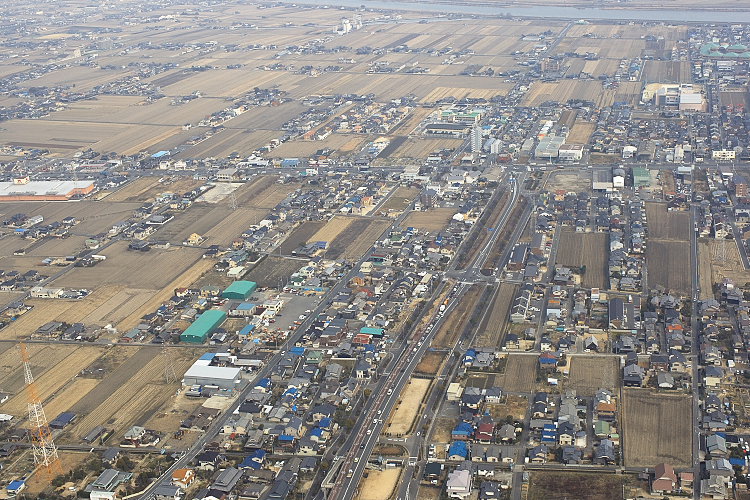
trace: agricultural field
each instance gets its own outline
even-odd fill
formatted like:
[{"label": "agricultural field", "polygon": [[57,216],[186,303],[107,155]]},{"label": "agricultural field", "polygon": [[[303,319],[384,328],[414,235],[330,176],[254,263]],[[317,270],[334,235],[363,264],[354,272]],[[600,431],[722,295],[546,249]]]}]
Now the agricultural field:
[{"label": "agricultural field", "polygon": [[684,211],[668,211],[665,204],[651,203],[646,203],[646,215],[648,227],[649,241],[657,239],[689,241],[690,237],[691,226],[689,218],[689,213]]},{"label": "agricultural field", "polygon": [[415,421],[419,416],[419,411],[422,403],[427,394],[433,379],[425,378],[412,377],[404,387],[386,425],[386,435],[392,435],[399,436],[408,434],[414,430],[413,427]]},{"label": "agricultural field", "polygon": [[[356,260],[363,256],[364,254],[392,223],[388,220],[369,218],[358,218],[347,218],[350,222],[346,224],[345,228],[337,234],[326,251],[326,257],[332,259],[341,259]],[[326,240],[316,238],[312,241]]]},{"label": "agricultural field", "polygon": [[606,288],[608,284],[607,264],[608,260],[608,239],[606,233],[578,233],[571,231],[561,231],[556,258],[556,264],[576,268],[586,267],[583,277],[583,286],[589,288],[595,287]]},{"label": "agricultural field", "polygon": [[624,455],[625,465],[629,467],[652,467],[656,464],[666,462],[676,467],[689,467],[692,463],[692,402],[690,396],[658,393],[640,389],[624,389],[621,405],[622,425],[624,433]]},{"label": "agricultural field", "polygon": [[543,82],[535,81],[531,86],[522,103],[523,106],[538,106],[543,103],[549,101],[564,103],[571,99],[581,99],[591,101],[602,107],[611,105],[614,101],[614,92],[603,90],[600,82],[593,80],[562,80],[555,82]]},{"label": "agricultural field", "polygon": [[244,278],[256,282],[259,287],[279,287],[281,283],[286,283],[292,273],[296,272],[307,263],[307,259],[303,259],[274,256],[269,255],[264,258],[249,271]]},{"label": "agricultural field", "polygon": [[477,347],[485,347],[498,348],[501,346],[506,329],[508,319],[511,306],[517,292],[518,286],[511,283],[500,283],[495,299],[490,308],[490,314],[486,315],[486,320],[480,327],[475,343]]},{"label": "agricultural field", "polygon": [[536,471],[531,473],[528,493],[526,497],[529,500],[545,500],[553,498],[568,498],[580,500],[614,500],[623,498],[623,482],[628,480],[621,475],[597,473],[563,472],[546,472]]},{"label": "agricultural field", "polygon": [[690,247],[688,242],[663,240],[656,240],[649,238],[646,254],[646,260],[648,272],[648,283],[649,287],[659,286],[685,294],[689,294],[691,289],[691,274],[685,271],[686,264],[690,262]]},{"label": "agricultural field", "polygon": [[579,396],[594,396],[599,389],[615,390],[619,385],[619,377],[620,371],[619,360],[613,357],[591,356],[581,356],[577,355],[570,357],[570,372],[566,388],[576,390]]},{"label": "agricultural field", "polygon": [[203,184],[203,182],[195,180],[190,177],[182,176],[160,178],[152,177],[140,177],[126,184],[106,197],[106,202],[146,202],[153,201],[155,197],[162,193],[169,192],[179,194],[186,193]]},{"label": "agricultural field", "polygon": [[498,377],[498,386],[507,391],[514,392],[530,392],[534,390],[536,385],[536,375],[537,357],[532,355],[516,354],[508,354],[504,376]]},{"label": "agricultural field", "polygon": [[279,252],[284,255],[291,255],[292,252],[303,245],[315,240],[310,239],[327,223],[322,221],[305,221],[291,232],[281,244],[279,248]]},{"label": "agricultural field", "polygon": [[750,271],[745,270],[735,239],[728,240],[702,239],[698,241],[699,273],[701,298],[713,297],[712,288],[712,283],[719,283],[725,278],[732,278],[739,286],[750,281]]},{"label": "agricultural field", "polygon": [[403,224],[406,227],[413,227],[423,231],[441,231],[447,227],[456,211],[456,209],[449,207],[443,208],[432,208],[427,210],[411,212],[406,218]]},{"label": "agricultural field", "polygon": [[596,128],[596,124],[588,122],[576,121],[571,128],[566,141],[571,144],[587,144],[591,136]]}]

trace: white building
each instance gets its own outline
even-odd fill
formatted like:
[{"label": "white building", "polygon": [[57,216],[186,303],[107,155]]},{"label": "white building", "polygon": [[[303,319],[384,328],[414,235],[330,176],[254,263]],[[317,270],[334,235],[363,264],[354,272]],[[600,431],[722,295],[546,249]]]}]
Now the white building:
[{"label": "white building", "polygon": [[583,154],[583,145],[574,145],[564,144],[560,146],[558,153],[558,159],[562,161],[581,161]]},{"label": "white building", "polygon": [[472,473],[468,470],[456,470],[449,473],[446,485],[446,492],[450,498],[464,499],[471,495],[472,485]]},{"label": "white building", "polygon": [[210,366],[214,356],[212,353],[208,353],[195,362],[184,374],[182,382],[183,385],[189,387],[197,385],[204,386],[212,386],[227,390],[233,390],[238,389],[241,381],[241,369],[237,368]]}]

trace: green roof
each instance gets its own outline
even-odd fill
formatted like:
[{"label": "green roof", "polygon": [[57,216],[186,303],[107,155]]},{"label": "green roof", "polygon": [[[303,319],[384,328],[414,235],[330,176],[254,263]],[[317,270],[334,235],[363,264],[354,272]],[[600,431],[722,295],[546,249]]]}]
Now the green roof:
[{"label": "green roof", "polygon": [[220,310],[212,309],[204,312],[180,335],[180,340],[184,342],[201,343],[223,323],[226,318],[226,312]]},{"label": "green roof", "polygon": [[240,280],[241,281],[236,281],[229,285],[222,293],[222,298],[235,299],[244,299],[250,296],[255,290],[257,286],[256,282]]}]

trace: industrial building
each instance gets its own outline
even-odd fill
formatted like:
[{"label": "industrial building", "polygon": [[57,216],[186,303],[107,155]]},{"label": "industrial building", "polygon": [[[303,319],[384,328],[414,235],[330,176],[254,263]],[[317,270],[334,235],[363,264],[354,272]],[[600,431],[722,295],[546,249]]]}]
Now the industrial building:
[{"label": "industrial building", "polygon": [[257,286],[256,282],[240,280],[234,282],[221,293],[222,298],[237,300],[246,300],[256,290]]},{"label": "industrial building", "polygon": [[537,158],[558,158],[560,148],[565,144],[565,137],[551,134],[541,138],[534,152],[534,156]]},{"label": "industrial building", "polygon": [[218,327],[223,323],[227,316],[226,312],[219,310],[212,309],[204,312],[180,335],[180,341],[192,343],[204,343],[208,336],[215,332]]},{"label": "industrial building", "polygon": [[651,178],[650,171],[643,167],[632,167],[633,185],[635,188],[646,187],[650,186]]},{"label": "industrial building", "polygon": [[70,199],[87,195],[94,191],[95,186],[93,181],[32,181],[27,177],[14,179],[13,182],[0,182],[0,201],[66,201]]},{"label": "industrial building", "polygon": [[210,366],[215,356],[215,353],[206,353],[199,358],[184,374],[182,384],[188,387],[197,386],[202,386],[214,387],[223,390],[233,390],[238,389],[241,381],[241,368]]}]

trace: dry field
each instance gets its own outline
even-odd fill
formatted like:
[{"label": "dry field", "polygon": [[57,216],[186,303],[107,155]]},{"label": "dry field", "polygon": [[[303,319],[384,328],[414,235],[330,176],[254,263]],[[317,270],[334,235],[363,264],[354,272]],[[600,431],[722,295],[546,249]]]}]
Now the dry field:
[{"label": "dry field", "polygon": [[[142,348],[125,363],[110,373],[82,399],[72,406],[72,411],[77,411],[81,416],[71,431],[78,436],[82,436],[98,425],[105,425],[116,430],[116,434],[120,435],[132,425],[143,425],[172,395],[180,384],[179,379],[166,384],[164,368],[165,358],[159,354],[161,350],[152,348]],[[169,359],[178,377],[187,369],[194,360],[198,351],[194,353],[192,349],[174,349],[169,354]]]},{"label": "dry field", "polygon": [[281,282],[287,282],[292,273],[296,272],[308,262],[302,259],[288,258],[268,255],[248,272],[245,278],[257,283],[259,287],[279,287]]},{"label": "dry field", "polygon": [[689,213],[684,211],[667,211],[666,205],[658,203],[646,203],[646,211],[649,239],[659,239],[689,241],[691,228],[690,226]]},{"label": "dry field", "polygon": [[692,407],[690,397],[683,395],[671,395],[639,389],[623,389],[622,420],[625,465],[629,467],[652,467],[656,464],[666,462],[676,467],[689,467],[692,463]]},{"label": "dry field", "polygon": [[329,243],[329,245],[350,226],[355,219],[351,217],[339,216],[335,216],[326,223],[326,224],[310,237],[308,241],[325,241]]},{"label": "dry field", "polygon": [[561,231],[557,254],[557,264],[572,267],[579,267],[586,266],[586,271],[583,277],[583,286],[589,288],[595,287],[607,288],[608,282],[607,264],[608,260],[608,239],[606,233],[578,233],[570,231]]},{"label": "dry field", "polygon": [[692,78],[691,69],[691,65],[689,61],[664,61],[648,60],[644,62],[643,76],[642,79],[647,82],[670,83],[679,83],[690,82]]},{"label": "dry field", "polygon": [[686,270],[686,264],[690,262],[690,247],[689,242],[649,239],[646,254],[646,260],[648,272],[648,286],[652,288],[658,286],[685,294],[689,294],[691,287],[691,275]]},{"label": "dry field", "polygon": [[486,347],[499,348],[503,341],[510,309],[517,292],[517,286],[510,283],[501,283],[495,299],[491,306],[491,313],[486,316],[486,320],[484,324],[480,325],[480,332],[477,337],[475,343],[477,347]]},{"label": "dry field", "polygon": [[140,252],[127,249],[128,243],[124,241],[119,241],[100,252],[108,258],[93,268],[75,268],[53,282],[55,286],[94,288],[105,285],[121,285],[135,288],[156,290],[162,288],[201,259],[203,251],[195,248],[177,247],[166,249],[153,249],[148,252]]},{"label": "dry field", "polygon": [[535,471],[531,473],[528,491],[526,498],[530,500],[546,500],[556,498],[562,499],[567,498],[579,500],[615,500],[623,498],[623,476],[614,474],[567,472],[547,472]]},{"label": "dry field", "polygon": [[174,244],[180,244],[184,241],[193,233],[197,233],[207,237],[206,245],[211,244],[227,245],[249,227],[263,219],[269,211],[265,209],[251,208],[240,206],[235,210],[221,204],[195,203],[183,212],[176,215],[174,219],[154,233],[151,239],[162,239],[167,240]]},{"label": "dry field", "polygon": [[582,99],[592,101],[601,107],[611,105],[613,101],[613,92],[603,90],[600,82],[593,80],[563,80],[556,82],[534,82],[524,98],[522,106],[538,106],[544,102],[549,101],[554,101],[562,103],[566,103],[569,99]]},{"label": "dry field", "polygon": [[[346,228],[336,236],[336,238],[330,243],[325,255],[327,258],[336,259],[358,260],[363,255],[391,224],[389,220],[370,218],[351,218],[351,223],[347,224]],[[320,241],[317,238],[312,241]]]},{"label": "dry field", "polygon": [[537,358],[531,355],[515,354],[509,354],[504,375],[498,378],[498,385],[507,391],[514,392],[523,392],[527,393],[534,390],[536,383],[536,372]]},{"label": "dry field", "polygon": [[284,240],[280,246],[279,251],[284,255],[290,255],[292,251],[311,241],[311,237],[321,229],[326,223],[321,221],[306,221],[293,230],[291,234]]},{"label": "dry field", "polygon": [[576,121],[570,130],[570,132],[566,140],[570,144],[587,144],[591,135],[596,130],[596,124],[587,122]]},{"label": "dry field", "polygon": [[443,208],[432,208],[424,211],[414,212],[410,213],[404,221],[403,226],[408,227],[413,227],[423,231],[436,232],[441,231],[447,227],[456,211],[456,209],[449,207]]},{"label": "dry field", "polygon": [[417,378],[411,378],[400,394],[398,401],[393,410],[386,426],[386,434],[399,436],[408,434],[414,430],[412,428],[415,421],[419,416],[420,409],[423,400],[427,394],[432,381],[431,379]]},{"label": "dry field", "polygon": [[[299,186],[292,183],[279,184],[277,176],[260,176],[245,184],[235,191],[235,195],[238,206],[243,207],[246,205],[253,208],[264,209],[272,209]],[[223,204],[229,204],[228,200],[223,200]]]},{"label": "dry field", "polygon": [[301,139],[289,140],[273,150],[273,157],[277,158],[294,157],[303,157],[312,155],[320,149],[327,148],[333,150],[332,156],[338,156],[355,151],[360,149],[367,139],[364,135],[332,134],[323,140],[306,141]]},{"label": "dry field", "polygon": [[0,203],[0,219],[18,213],[24,213],[29,216],[42,215],[46,222],[60,221],[67,216],[77,217],[80,223],[72,228],[71,234],[90,236],[109,230],[114,223],[127,219],[140,204],[129,202],[120,202],[112,203],[108,201],[101,202],[84,200],[75,202],[20,202]]},{"label": "dry field", "polygon": [[619,385],[619,377],[620,369],[618,359],[614,357],[594,356],[579,356],[577,355],[570,358],[570,374],[566,389],[576,389],[578,396],[594,396],[599,389],[615,390]]},{"label": "dry field", "polygon": [[401,468],[387,468],[381,471],[377,470],[371,470],[367,472],[367,477],[362,479],[358,489],[358,492],[355,498],[358,500],[389,500],[393,495],[395,490],[399,483],[401,472]]}]

